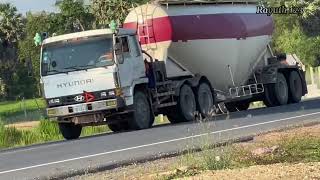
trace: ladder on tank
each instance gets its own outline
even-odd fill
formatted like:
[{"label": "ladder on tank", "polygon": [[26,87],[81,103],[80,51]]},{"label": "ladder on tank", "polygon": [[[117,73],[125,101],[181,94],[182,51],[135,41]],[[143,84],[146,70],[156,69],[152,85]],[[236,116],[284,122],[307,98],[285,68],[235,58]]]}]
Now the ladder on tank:
[{"label": "ladder on tank", "polygon": [[[140,43],[142,38],[143,39],[145,43],[144,46],[146,47],[146,51],[153,50],[157,49],[157,46],[155,36],[153,30],[153,22],[150,23],[152,24],[147,23],[150,21],[153,21],[153,14],[148,14],[148,3],[145,11],[146,11],[144,14],[142,9],[140,6],[140,12],[138,13],[134,7],[134,9],[137,16],[137,33]],[[141,32],[143,32],[143,35],[141,35]],[[141,22],[139,21],[140,19],[141,17]],[[154,41],[152,42],[151,40],[153,39]],[[150,33],[151,32],[153,33]]]}]

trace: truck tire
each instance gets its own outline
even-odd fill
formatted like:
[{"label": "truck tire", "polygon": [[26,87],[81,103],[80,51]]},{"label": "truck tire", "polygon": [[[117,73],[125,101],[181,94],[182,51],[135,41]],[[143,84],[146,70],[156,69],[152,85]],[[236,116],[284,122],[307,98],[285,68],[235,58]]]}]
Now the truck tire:
[{"label": "truck tire", "polygon": [[82,126],[80,125],[76,125],[73,123],[59,123],[59,128],[62,135],[66,140],[78,139],[80,137],[82,129]]},{"label": "truck tire", "polygon": [[301,101],[302,95],[302,83],[301,79],[299,75],[296,71],[292,71],[289,76],[289,103],[297,103]]},{"label": "truck tire", "polygon": [[274,84],[267,84],[264,89],[265,89],[264,97],[263,101],[265,105],[265,106],[270,107],[278,106],[280,104],[277,104],[276,98],[273,92],[274,92]]},{"label": "truck tire", "polygon": [[285,77],[282,73],[278,72],[277,77],[277,82],[274,84],[270,84],[266,86],[265,91],[265,95],[264,102],[267,107],[273,107],[275,106],[284,105],[288,103],[289,96],[288,85]]},{"label": "truck tire", "polygon": [[153,125],[154,121],[154,116],[152,113],[152,111],[151,106],[147,97],[144,92],[137,90],[134,95],[134,99],[133,110],[134,110],[133,114],[129,120],[129,125],[130,129],[134,130],[138,130],[150,128]]},{"label": "truck tire", "polygon": [[111,123],[113,124],[108,124],[109,129],[113,131],[114,132],[119,132],[129,130],[129,125],[127,121],[120,121],[122,122]]},{"label": "truck tire", "polygon": [[214,103],[214,101],[212,93],[210,86],[205,82],[201,82],[197,89],[197,92],[196,97],[198,109],[202,116],[204,117],[208,117],[213,109]]},{"label": "truck tire", "polygon": [[171,108],[170,112],[168,112],[167,116],[170,122],[172,123],[176,123],[193,121],[194,119],[194,112],[196,112],[196,102],[194,94],[192,89],[189,85],[185,84],[183,85],[182,85],[178,99],[178,104],[177,102],[176,108]]},{"label": "truck tire", "polygon": [[225,103],[225,105],[228,111],[231,112],[243,111],[248,110],[250,106],[250,102],[248,101],[239,101],[241,102],[237,102]]}]

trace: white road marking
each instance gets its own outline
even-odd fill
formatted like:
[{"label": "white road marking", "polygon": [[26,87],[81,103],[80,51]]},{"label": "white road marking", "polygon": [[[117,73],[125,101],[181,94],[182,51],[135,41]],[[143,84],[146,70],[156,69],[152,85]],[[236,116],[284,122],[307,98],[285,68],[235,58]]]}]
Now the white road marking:
[{"label": "white road marking", "polygon": [[316,112],[314,113],[310,113],[308,114],[291,117],[276,120],[265,122],[254,124],[243,126],[217,131],[199,134],[197,135],[189,136],[175,139],[164,141],[148,144],[132,147],[116,150],[105,152],[90,155],[73,158],[64,160],[51,162],[47,163],[30,166],[26,167],[9,170],[4,171],[0,172],[0,174],[4,174],[14,172],[30,169],[40,167],[52,165],[67,162],[83,159],[100,156],[114,153],[126,151],[136,149],[153,146],[167,143],[179,141],[188,139],[195,138],[211,134],[216,134],[220,133],[225,132],[253,127],[263,125],[269,124],[277,122],[285,121],[293,119],[316,115],[320,114],[320,112]]}]

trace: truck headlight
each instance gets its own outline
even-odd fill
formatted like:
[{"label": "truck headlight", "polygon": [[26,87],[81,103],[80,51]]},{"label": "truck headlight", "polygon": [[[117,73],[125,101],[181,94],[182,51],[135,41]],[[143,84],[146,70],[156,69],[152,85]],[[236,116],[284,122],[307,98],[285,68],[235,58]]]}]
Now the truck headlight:
[{"label": "truck headlight", "polygon": [[57,99],[52,99],[48,101],[49,105],[58,104],[60,103],[60,99],[56,98]]}]

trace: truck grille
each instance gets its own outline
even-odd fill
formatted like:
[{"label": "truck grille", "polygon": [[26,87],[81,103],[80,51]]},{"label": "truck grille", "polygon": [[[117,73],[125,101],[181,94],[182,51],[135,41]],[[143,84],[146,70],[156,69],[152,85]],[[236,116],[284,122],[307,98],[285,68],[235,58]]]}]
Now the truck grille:
[{"label": "truck grille", "polygon": [[[82,94],[76,94],[68,96],[58,97],[60,99],[60,103],[58,104],[50,105],[49,103],[50,99],[47,99],[47,103],[49,108],[54,107],[66,105],[69,105],[83,103],[86,101],[83,98],[82,102],[79,98],[82,96],[84,96],[83,92]],[[94,101],[104,100],[109,99],[113,99],[117,97],[114,95],[109,95],[109,92],[114,90],[108,90],[110,91],[105,91],[89,92],[95,96]],[[101,93],[103,93],[107,95],[105,96],[101,97]],[[55,99],[57,98],[52,98]]]}]

